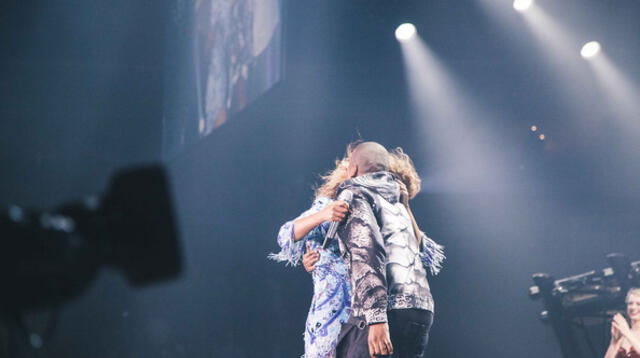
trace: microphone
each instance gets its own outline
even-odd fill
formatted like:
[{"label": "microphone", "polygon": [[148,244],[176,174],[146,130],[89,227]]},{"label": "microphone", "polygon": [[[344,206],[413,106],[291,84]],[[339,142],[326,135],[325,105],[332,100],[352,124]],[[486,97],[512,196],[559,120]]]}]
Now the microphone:
[{"label": "microphone", "polygon": [[[326,249],[330,241],[336,237],[337,230],[341,222],[339,221],[332,221],[326,234],[325,239],[322,245],[322,249]],[[346,189],[338,195],[337,200],[345,201],[349,206],[353,198],[353,194],[350,190]]]}]

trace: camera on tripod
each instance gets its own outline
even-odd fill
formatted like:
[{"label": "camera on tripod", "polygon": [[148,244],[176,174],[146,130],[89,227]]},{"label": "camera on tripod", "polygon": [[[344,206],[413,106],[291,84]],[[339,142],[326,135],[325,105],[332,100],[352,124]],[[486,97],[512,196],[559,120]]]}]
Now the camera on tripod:
[{"label": "camera on tripod", "polygon": [[545,273],[538,273],[533,275],[534,286],[529,287],[529,296],[535,300],[539,299],[543,301],[544,309],[539,316],[544,322],[550,324],[557,338],[565,358],[601,357],[605,347],[601,347],[608,341],[602,338],[602,332],[608,332],[608,326],[612,316],[616,313],[624,310],[627,291],[632,287],[640,287],[640,261],[630,262],[627,256],[617,253],[613,253],[605,256],[610,266],[600,270],[593,270],[585,273],[556,280],[553,276]]}]

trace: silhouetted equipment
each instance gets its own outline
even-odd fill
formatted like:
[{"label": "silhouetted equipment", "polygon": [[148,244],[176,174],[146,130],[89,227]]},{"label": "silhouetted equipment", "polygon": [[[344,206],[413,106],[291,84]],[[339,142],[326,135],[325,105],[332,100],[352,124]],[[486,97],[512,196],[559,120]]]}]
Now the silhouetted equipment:
[{"label": "silhouetted equipment", "polygon": [[69,203],[48,212],[29,211],[15,206],[0,214],[0,233],[1,237],[0,256],[2,293],[0,297],[0,305],[15,311],[39,307],[53,306],[79,295],[92,280],[100,267],[109,266],[118,269],[132,285],[139,286],[174,277],[181,272],[181,257],[170,192],[165,172],[161,166],[153,165],[121,171],[113,177],[105,194],[100,198],[89,198],[79,202]]},{"label": "silhouetted equipment", "polygon": [[610,318],[617,312],[624,310],[626,293],[630,287],[640,287],[640,261],[632,262],[623,254],[613,253],[606,256],[610,267],[556,280],[553,276],[543,273],[537,273],[532,276],[535,285],[529,288],[529,294],[532,299],[543,299],[544,309],[540,316],[543,322],[550,324],[558,340],[564,357],[569,358],[602,357],[609,339],[606,335],[609,331]]}]

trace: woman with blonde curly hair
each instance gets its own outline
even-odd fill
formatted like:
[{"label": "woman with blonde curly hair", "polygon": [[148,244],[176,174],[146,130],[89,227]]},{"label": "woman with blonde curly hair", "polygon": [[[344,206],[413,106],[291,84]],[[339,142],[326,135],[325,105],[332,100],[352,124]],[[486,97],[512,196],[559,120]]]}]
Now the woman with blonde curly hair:
[{"label": "woman with blonde curly hair", "polygon": [[[337,161],[335,168],[322,177],[323,183],[315,190],[315,200],[310,208],[295,219],[284,224],[280,229],[277,241],[282,250],[277,254],[271,254],[269,258],[295,266],[301,262],[307,271],[311,273],[314,287],[314,293],[306,323],[304,335],[305,345],[305,358],[335,358],[335,348],[342,324],[346,322],[350,314],[351,289],[348,269],[342,258],[336,240],[332,240],[326,248],[321,248],[331,221],[342,221],[348,214],[348,204],[335,198],[338,188],[345,180],[350,179],[348,170],[351,156],[358,143],[351,143],[347,148],[345,156]],[[402,192],[401,200],[409,212],[416,238],[427,238],[420,242],[422,262],[433,275],[439,272],[444,257],[441,246],[432,241],[421,232],[409,208],[408,201],[418,194],[421,181],[409,156],[403,152],[400,147],[389,152],[390,160],[389,170],[396,178]]]},{"label": "woman with blonde curly hair", "polygon": [[627,314],[631,323],[631,326],[624,317],[619,313],[614,316],[611,326],[611,341],[604,358],[640,358],[640,288],[631,288],[628,292],[625,300],[627,308]]}]

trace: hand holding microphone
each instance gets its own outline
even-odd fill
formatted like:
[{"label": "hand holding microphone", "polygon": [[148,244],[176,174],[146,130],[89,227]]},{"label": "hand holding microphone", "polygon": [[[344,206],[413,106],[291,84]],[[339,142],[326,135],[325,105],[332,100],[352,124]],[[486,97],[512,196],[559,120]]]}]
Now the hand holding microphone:
[{"label": "hand holding microphone", "polygon": [[349,206],[347,202],[342,200],[337,200],[327,205],[323,210],[324,221],[341,222],[346,216],[348,214]]},{"label": "hand holding microphone", "polygon": [[330,240],[335,238],[337,231],[338,227],[343,219],[347,216],[349,209],[349,205],[353,198],[353,193],[348,190],[343,190],[338,197],[336,201],[327,206],[327,208],[331,213],[328,221],[332,221],[330,225],[324,240],[322,247],[326,248]]}]

